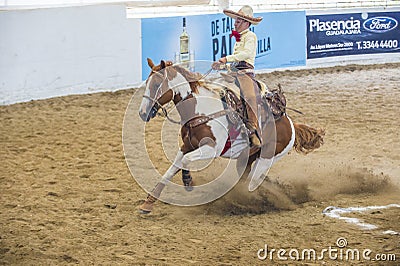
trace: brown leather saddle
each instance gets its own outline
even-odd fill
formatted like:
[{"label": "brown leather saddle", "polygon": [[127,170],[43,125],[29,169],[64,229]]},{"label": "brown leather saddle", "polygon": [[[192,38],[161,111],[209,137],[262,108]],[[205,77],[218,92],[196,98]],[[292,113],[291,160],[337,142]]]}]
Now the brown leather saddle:
[{"label": "brown leather saddle", "polygon": [[[269,109],[273,115],[275,120],[279,120],[286,112],[286,98],[279,83],[277,89],[270,90],[263,84],[256,80],[258,86],[260,90],[260,94],[267,105]],[[233,91],[226,86],[221,93],[221,100],[226,104],[227,108],[236,111],[228,113],[228,118],[231,123],[235,124],[240,121],[237,119],[246,120],[247,118],[247,114],[246,110],[245,101]]]},{"label": "brown leather saddle", "polygon": [[277,89],[269,90],[267,90],[263,96],[265,99],[267,104],[271,111],[273,115],[275,120],[279,120],[286,112],[286,98],[283,91],[282,92],[281,86],[279,83]]},{"label": "brown leather saddle", "polygon": [[[217,91],[220,95],[220,97],[226,107],[222,110],[208,115],[201,115],[186,122],[184,125],[189,128],[194,128],[218,117],[226,115],[231,125],[238,125],[242,122],[246,123],[247,119],[247,112],[246,103],[240,95],[240,89],[236,83],[234,76],[221,73],[221,76],[229,83],[222,86],[217,86],[217,88],[208,88],[215,91],[218,87]],[[274,119],[277,120],[281,118],[286,112],[286,99],[279,83],[278,89],[269,90],[265,83],[255,80],[260,92],[264,104],[266,104],[273,115]]]}]

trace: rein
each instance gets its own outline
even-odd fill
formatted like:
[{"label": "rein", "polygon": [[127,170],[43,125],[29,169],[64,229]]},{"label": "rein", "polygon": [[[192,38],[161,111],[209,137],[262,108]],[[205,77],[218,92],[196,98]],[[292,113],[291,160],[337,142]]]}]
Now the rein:
[{"label": "rein", "polygon": [[181,124],[181,121],[178,121],[173,119],[169,117],[168,112],[165,107],[161,107],[164,117],[165,117],[171,122],[175,124]]},{"label": "rein", "polygon": [[209,75],[213,69],[211,67],[200,79],[200,80],[203,79]]}]

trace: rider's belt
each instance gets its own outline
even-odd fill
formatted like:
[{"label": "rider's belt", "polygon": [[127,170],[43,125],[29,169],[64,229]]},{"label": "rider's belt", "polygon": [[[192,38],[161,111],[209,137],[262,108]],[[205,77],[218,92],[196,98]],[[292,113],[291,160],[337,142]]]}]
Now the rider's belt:
[{"label": "rider's belt", "polygon": [[237,73],[240,74],[254,74],[254,66],[244,61],[238,61],[240,62],[236,62],[232,63],[231,69],[237,69]]},{"label": "rider's belt", "polygon": [[254,69],[254,66],[250,64],[245,61],[238,61],[240,62],[236,62],[232,63],[232,67],[237,69],[239,70],[250,69]]}]

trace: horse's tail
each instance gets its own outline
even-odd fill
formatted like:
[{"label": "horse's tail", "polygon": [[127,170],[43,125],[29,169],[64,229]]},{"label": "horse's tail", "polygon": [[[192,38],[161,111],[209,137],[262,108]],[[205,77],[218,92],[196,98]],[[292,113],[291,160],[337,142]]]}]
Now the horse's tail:
[{"label": "horse's tail", "polygon": [[301,153],[306,154],[320,147],[324,142],[323,137],[324,139],[325,131],[324,129],[316,129],[304,124],[294,123],[295,133],[295,139],[294,148],[297,152]]}]

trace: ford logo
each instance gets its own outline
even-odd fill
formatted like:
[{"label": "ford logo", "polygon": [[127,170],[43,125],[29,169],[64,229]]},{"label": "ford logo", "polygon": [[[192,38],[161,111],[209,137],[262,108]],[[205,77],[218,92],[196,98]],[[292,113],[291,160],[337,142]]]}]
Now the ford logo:
[{"label": "ford logo", "polygon": [[388,17],[374,17],[366,20],[363,24],[364,29],[368,30],[369,31],[377,33],[381,33],[389,31],[394,29],[397,27],[398,23],[394,18]]}]

